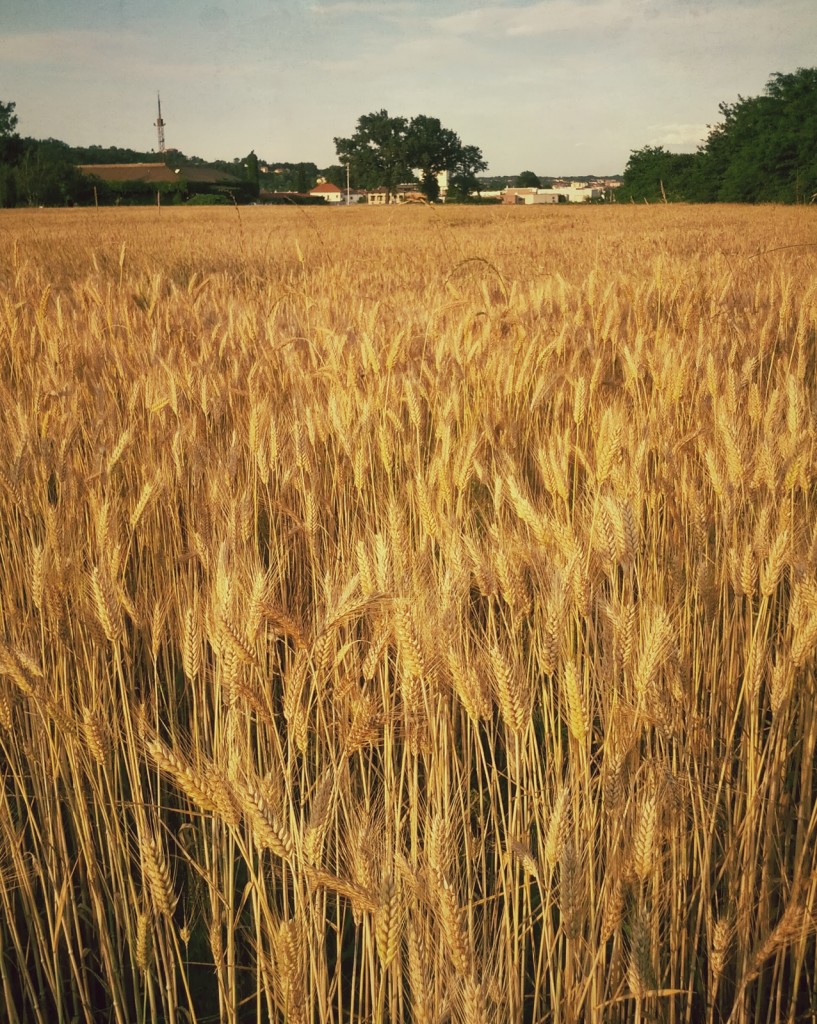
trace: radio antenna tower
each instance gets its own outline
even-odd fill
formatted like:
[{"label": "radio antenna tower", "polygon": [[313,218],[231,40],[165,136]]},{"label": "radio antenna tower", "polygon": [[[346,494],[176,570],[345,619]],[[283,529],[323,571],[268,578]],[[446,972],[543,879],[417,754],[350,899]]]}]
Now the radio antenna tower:
[{"label": "radio antenna tower", "polygon": [[158,142],[158,151],[163,154],[166,150],[164,129],[165,123],[162,117],[160,95],[157,91],[158,112],[158,116],[154,126],[157,128]]}]

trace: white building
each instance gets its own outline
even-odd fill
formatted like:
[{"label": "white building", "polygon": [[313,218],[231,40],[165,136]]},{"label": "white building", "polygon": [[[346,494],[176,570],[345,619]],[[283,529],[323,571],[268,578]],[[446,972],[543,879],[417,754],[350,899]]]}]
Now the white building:
[{"label": "white building", "polygon": [[563,186],[544,191],[551,191],[560,195],[564,195],[568,202],[586,202],[603,198],[604,192],[603,188],[590,186],[584,183],[578,182],[574,182],[569,186]]},{"label": "white building", "polygon": [[602,188],[588,186],[582,183],[574,183],[569,186],[560,186],[548,189],[538,188],[522,188],[508,187],[502,191],[501,196],[504,204],[515,205],[536,205],[563,202],[586,202],[603,198],[604,192]]},{"label": "white building", "polygon": [[508,187],[500,193],[503,205],[537,205],[554,204],[566,201],[565,197],[561,196],[554,190],[548,190],[531,187]]},{"label": "white building", "polygon": [[328,182],[323,181],[310,190],[309,195],[322,198],[325,202],[332,203],[340,203],[344,201],[344,192],[338,186]]}]

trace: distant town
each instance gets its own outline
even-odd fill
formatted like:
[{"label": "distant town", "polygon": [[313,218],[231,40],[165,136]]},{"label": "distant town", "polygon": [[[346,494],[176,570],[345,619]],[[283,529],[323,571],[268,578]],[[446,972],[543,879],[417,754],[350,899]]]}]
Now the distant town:
[{"label": "distant town", "polygon": [[275,162],[259,157],[254,150],[244,157],[207,161],[167,145],[161,99],[157,96],[156,147],[148,152],[113,146],[71,146],[58,139],[36,139],[19,135],[14,102],[0,102],[0,207],[30,206],[119,205],[319,204],[333,206],[404,204],[430,202],[523,205],[612,201],[622,177],[575,176],[554,178],[525,170],[516,175],[487,176],[488,165],[478,145],[465,145],[456,133],[434,117],[420,114],[410,119],[379,110],[361,116],[351,137],[333,139],[338,163],[320,169],[314,162]]},{"label": "distant town", "polygon": [[[188,201],[197,197],[210,203],[248,201],[260,204],[384,205],[389,202],[400,204],[426,202],[426,197],[415,181],[399,183],[390,191],[384,186],[365,189],[339,185],[310,164],[280,165],[260,163],[251,185],[257,184],[257,188],[247,189],[248,179],[245,167],[239,166],[226,170],[222,166],[203,164],[174,164],[171,152],[162,160],[79,164],[78,169],[89,180],[95,182],[105,201],[135,202],[155,192],[159,197],[170,188],[183,192]],[[474,198],[482,202],[507,205],[530,205],[611,201],[613,191],[622,183],[619,177],[568,179],[537,178],[536,184],[519,185],[519,181],[531,181],[532,171],[522,175],[478,178]],[[449,172],[443,171],[437,174],[440,202],[449,200]],[[292,177],[301,180],[301,187],[292,187]]]},{"label": "distant town", "polygon": [[550,204],[763,202],[817,204],[817,136],[814,129],[814,111],[817,107],[817,68],[800,68],[792,73],[773,73],[763,95],[720,105],[723,122],[712,127],[706,141],[693,153],[674,153],[657,144],[632,150],[622,174],[550,176],[523,169],[517,175],[491,176],[480,147],[464,143],[456,133],[428,114],[406,118],[380,109],[361,116],[352,135],[333,139],[337,163],[321,169],[313,162],[273,162],[255,154],[209,162],[167,146],[160,102],[157,96],[156,147],[149,152],[103,146],[75,147],[56,139],[35,139],[18,134],[14,101],[0,101],[0,207],[35,206],[180,204],[316,204],[336,207],[437,202],[525,206]]},{"label": "distant town", "polygon": [[[505,205],[533,205],[572,202],[598,202],[611,199],[613,190],[621,185],[620,177],[569,179],[551,179],[544,177],[533,185],[518,185],[519,178],[524,178],[524,174],[519,176],[477,178],[478,186],[475,195],[484,201],[491,201]],[[347,204],[364,202],[374,206],[385,203],[389,195],[384,185],[373,189],[345,189],[321,176],[315,185],[307,194],[333,204]],[[425,195],[418,190],[416,182],[397,184],[392,201],[400,203],[425,201]],[[449,172],[443,171],[437,175],[440,201],[447,201],[449,192]],[[261,202],[282,194],[275,191],[261,190]]]}]

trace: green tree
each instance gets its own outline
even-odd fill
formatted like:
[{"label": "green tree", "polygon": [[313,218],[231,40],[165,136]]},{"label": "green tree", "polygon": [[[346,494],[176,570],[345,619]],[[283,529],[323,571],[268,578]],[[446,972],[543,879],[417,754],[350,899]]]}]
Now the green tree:
[{"label": "green tree", "polygon": [[18,198],[16,167],[22,153],[22,143],[16,131],[18,119],[15,113],[15,102],[4,103],[0,100],[0,207],[12,207],[16,205]]},{"label": "green tree", "polygon": [[17,185],[15,169],[10,165],[0,162],[0,208],[7,208],[14,207],[17,202]]},{"label": "green tree", "polygon": [[817,68],[801,68],[792,73],[776,73],[771,76],[762,95],[719,104],[721,121],[710,128],[706,141],[696,154],[673,154],[661,147],[646,147],[631,153],[617,199],[638,201],[683,200],[697,202],[810,202],[817,194]]},{"label": "green tree", "polygon": [[54,139],[38,140],[28,138],[23,140],[23,151],[15,169],[15,183],[18,199],[32,206],[61,206],[89,202],[93,195],[93,182],[80,172],[73,161],[70,148],[66,144]]},{"label": "green tree", "polygon": [[817,190],[817,68],[801,69],[789,74],[777,73],[771,76],[763,95],[749,98],[739,97],[735,103],[720,103],[721,122],[712,128],[701,153],[711,198],[732,202],[808,202]]},{"label": "green tree", "polygon": [[295,165],[295,190],[300,193],[306,194],[315,186],[317,178],[317,169],[314,164],[308,163],[299,163]]},{"label": "green tree", "polygon": [[695,179],[696,159],[695,154],[673,154],[661,146],[647,146],[631,153],[622,180],[622,185],[617,193],[617,201],[653,202],[687,200]]},{"label": "green tree", "polygon": [[478,146],[466,145],[462,147],[449,177],[449,197],[457,199],[467,199],[475,193],[480,191],[481,184],[477,177],[478,173],[486,171],[488,166]]},{"label": "green tree", "polygon": [[541,186],[539,177],[533,172],[529,170],[527,170],[520,173],[516,178],[515,187],[520,188],[540,188]]},{"label": "green tree", "polygon": [[335,137],[334,142],[339,161],[350,164],[352,177],[356,185],[366,188],[376,188],[382,186],[387,189],[387,200],[392,201],[397,185],[413,179],[411,164],[408,158],[407,143],[408,121],[402,117],[390,117],[387,110],[383,109],[360,117],[354,134],[349,138]]},{"label": "green tree", "polygon": [[438,118],[420,114],[409,121],[402,117],[391,117],[385,109],[360,117],[354,136],[334,140],[340,164],[349,163],[354,185],[369,188],[384,186],[388,191],[388,201],[392,200],[398,184],[416,180],[415,171],[419,173],[421,188],[428,201],[437,201],[440,193],[438,175],[445,170],[457,181],[456,188],[466,195],[477,188],[476,173],[487,167],[477,146],[464,146],[456,132],[443,126]]},{"label": "green tree", "polygon": [[271,165],[270,170],[265,176],[266,186],[275,191],[284,192],[295,192],[306,193],[316,184],[318,173],[317,166],[311,162],[289,163],[279,162]]},{"label": "green tree", "polygon": [[56,139],[39,140],[31,138],[20,138],[16,131],[18,122],[13,102],[0,102],[0,206],[7,207],[23,203],[30,205],[66,205],[86,201],[92,193],[92,184],[78,171],[71,147]]},{"label": "green tree", "polygon": [[245,159],[244,164],[246,180],[249,184],[251,193],[254,198],[258,197],[260,191],[259,168],[259,162],[254,150],[249,153]]},{"label": "green tree", "polygon": [[[103,147],[99,145],[91,145],[87,147],[67,147],[75,163],[80,164],[92,164],[154,162],[159,161],[159,155],[153,152],[135,150],[119,147]],[[201,163],[200,158],[188,158],[178,151],[163,154],[167,163],[172,166],[197,160]]]},{"label": "green tree", "polygon": [[0,139],[12,137],[16,134],[16,129],[18,121],[17,115],[15,114],[16,104],[12,102],[5,103],[0,100]]},{"label": "green tree", "polygon": [[764,155],[767,164],[773,160],[777,172],[775,188],[780,198],[809,202],[817,196],[817,68],[802,68],[791,74],[774,73],[767,85],[767,93],[774,106],[773,120],[774,132],[770,134],[770,147]]},{"label": "green tree", "polygon": [[406,138],[406,153],[409,164],[420,172],[421,188],[427,200],[433,202],[438,200],[440,192],[438,177],[441,172],[454,170],[462,154],[463,146],[458,135],[450,129],[443,127],[438,118],[420,115],[411,119],[408,126]]}]

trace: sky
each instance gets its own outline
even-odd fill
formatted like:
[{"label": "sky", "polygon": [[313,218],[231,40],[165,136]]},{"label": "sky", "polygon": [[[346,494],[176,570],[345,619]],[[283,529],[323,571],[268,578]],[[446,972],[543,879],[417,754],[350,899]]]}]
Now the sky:
[{"label": "sky", "polygon": [[148,151],[156,147],[156,97],[160,91],[167,146],[208,159],[243,157],[253,149],[265,161],[312,161],[322,168],[337,161],[332,138],[352,135],[359,116],[383,108],[393,115],[437,117],[467,144],[479,145],[493,175],[515,174],[528,169],[542,175],[615,174],[624,170],[630,151],[659,144],[674,152],[693,152],[719,118],[718,103],[760,94],[771,74],[817,65],[817,2],[811,0],[416,0],[0,0],[0,102],[15,101],[20,135],[61,140],[73,145],[115,145]]}]

